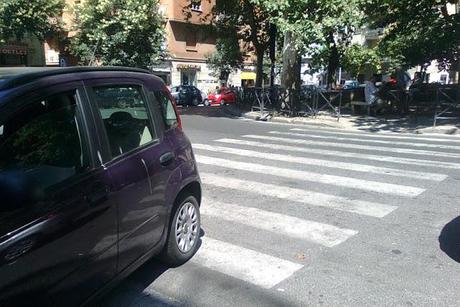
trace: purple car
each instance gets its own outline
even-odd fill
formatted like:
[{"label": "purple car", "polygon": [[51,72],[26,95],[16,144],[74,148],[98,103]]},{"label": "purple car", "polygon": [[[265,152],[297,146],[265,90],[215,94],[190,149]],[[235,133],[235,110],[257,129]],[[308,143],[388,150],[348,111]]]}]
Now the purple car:
[{"label": "purple car", "polygon": [[0,305],[50,305],[67,306],[87,303],[103,293],[154,255],[172,265],[179,265],[190,259],[198,249],[200,238],[200,218],[201,184],[190,142],[181,129],[181,121],[170,94],[161,80],[144,70],[106,67],[102,68],[75,67],[54,69],[38,68],[0,68]]}]

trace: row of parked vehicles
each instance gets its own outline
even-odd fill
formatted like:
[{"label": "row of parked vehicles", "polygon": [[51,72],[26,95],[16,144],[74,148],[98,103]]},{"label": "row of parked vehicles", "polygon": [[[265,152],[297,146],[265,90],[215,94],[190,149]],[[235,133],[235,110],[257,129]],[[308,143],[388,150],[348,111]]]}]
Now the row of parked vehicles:
[{"label": "row of parked vehicles", "polygon": [[200,91],[197,87],[188,85],[183,85],[179,86],[171,87],[171,93],[173,97],[178,105],[185,105],[198,106],[199,104],[203,104],[206,106],[224,105],[227,104],[235,103],[237,99],[237,94],[227,87],[222,87],[218,88],[212,92],[207,95]]}]

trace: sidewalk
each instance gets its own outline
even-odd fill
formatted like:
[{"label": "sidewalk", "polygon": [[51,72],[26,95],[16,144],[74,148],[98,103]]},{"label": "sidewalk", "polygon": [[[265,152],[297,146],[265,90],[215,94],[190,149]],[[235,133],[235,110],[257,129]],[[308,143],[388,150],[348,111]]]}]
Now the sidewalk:
[{"label": "sidewalk", "polygon": [[315,125],[325,127],[343,129],[353,131],[406,133],[423,134],[435,134],[460,135],[460,118],[439,121],[436,127],[433,127],[433,116],[420,116],[416,117],[412,115],[404,117],[394,116],[383,117],[383,116],[376,117],[361,115],[343,114],[339,121],[334,117],[328,114],[322,114],[316,117],[300,117],[272,116],[267,113],[262,117],[260,112],[249,112],[240,110],[238,106],[230,105],[226,105],[224,110],[234,116],[238,116],[255,120],[302,125]]}]

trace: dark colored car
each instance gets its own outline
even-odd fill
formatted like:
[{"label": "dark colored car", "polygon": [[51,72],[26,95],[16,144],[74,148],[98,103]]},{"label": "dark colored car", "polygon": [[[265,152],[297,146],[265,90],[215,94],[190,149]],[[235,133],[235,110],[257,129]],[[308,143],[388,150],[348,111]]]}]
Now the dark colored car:
[{"label": "dark colored car", "polygon": [[163,81],[145,71],[125,68],[80,68],[52,69],[0,69],[0,305],[69,306],[84,304],[98,297],[117,282],[154,255],[160,254],[162,259],[174,265],[182,264],[193,256],[199,246],[201,185],[190,142],[181,129],[181,121]]},{"label": "dark colored car", "polygon": [[191,105],[196,106],[203,102],[203,98],[200,90],[194,86],[190,86],[182,85],[180,86],[176,86],[171,88],[171,93],[177,104],[184,105]]}]

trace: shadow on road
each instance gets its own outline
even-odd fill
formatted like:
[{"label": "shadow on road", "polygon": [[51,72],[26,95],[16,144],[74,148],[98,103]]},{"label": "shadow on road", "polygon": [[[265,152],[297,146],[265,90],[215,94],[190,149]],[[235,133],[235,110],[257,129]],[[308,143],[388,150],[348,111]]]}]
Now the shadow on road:
[{"label": "shadow on road", "polygon": [[439,237],[439,241],[441,250],[447,254],[451,258],[456,261],[460,263],[460,216],[459,216],[444,226]]},{"label": "shadow on road", "polygon": [[[395,115],[384,117],[381,116],[375,117],[360,116],[358,117],[353,116],[354,118],[349,121],[360,130],[371,132],[413,132],[420,129],[429,128],[433,127],[433,116],[416,116],[412,115],[403,117]],[[460,128],[460,123],[458,118],[443,119],[439,124]]]},{"label": "shadow on road", "polygon": [[188,107],[180,107],[179,110],[181,115],[190,115],[207,117],[222,118],[237,118],[240,116],[236,116],[235,112],[231,112],[231,109],[234,109],[229,106],[215,106],[211,107],[199,106],[196,107],[190,106]]},{"label": "shadow on road", "polygon": [[[151,290],[144,291],[157,279],[168,270],[175,267],[162,263],[156,256],[145,263],[134,272],[131,275],[103,297],[100,302],[98,302],[97,306],[116,307],[121,306],[125,307],[132,306],[146,306],[173,307],[182,306],[183,304],[179,302],[173,301],[169,298],[165,298]],[[205,232],[202,228],[200,231],[200,238],[206,235]],[[202,242],[201,238],[198,243],[198,250],[201,246]]]}]

